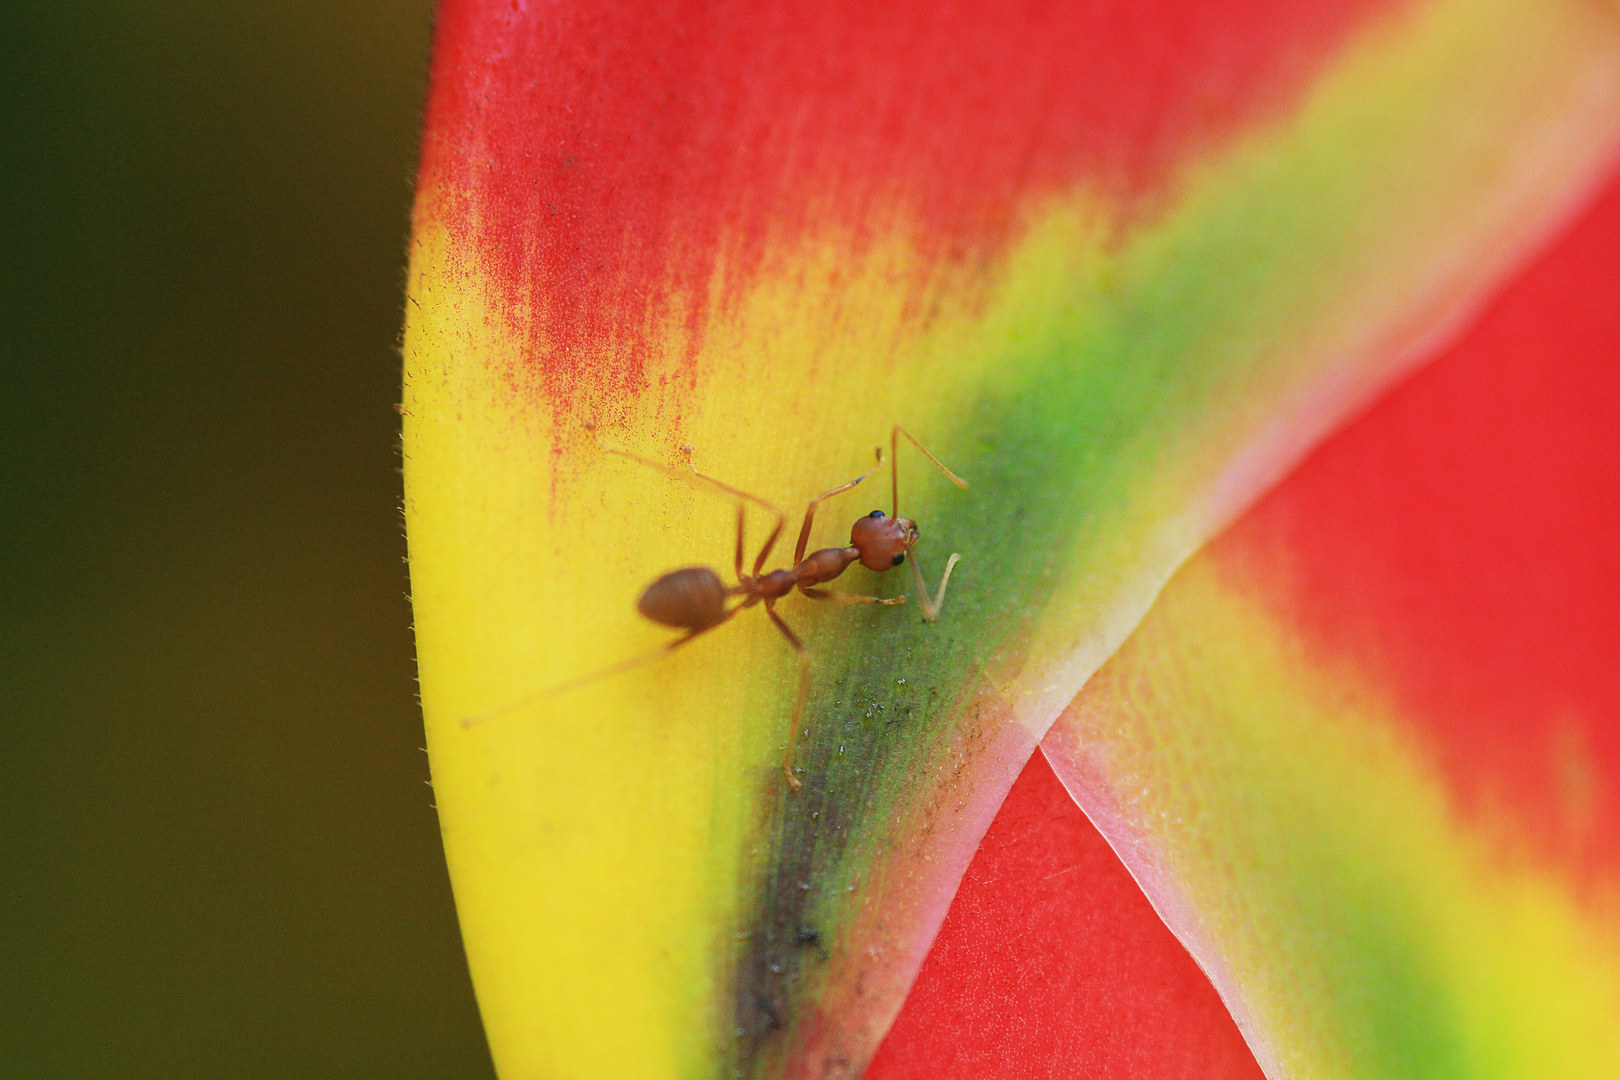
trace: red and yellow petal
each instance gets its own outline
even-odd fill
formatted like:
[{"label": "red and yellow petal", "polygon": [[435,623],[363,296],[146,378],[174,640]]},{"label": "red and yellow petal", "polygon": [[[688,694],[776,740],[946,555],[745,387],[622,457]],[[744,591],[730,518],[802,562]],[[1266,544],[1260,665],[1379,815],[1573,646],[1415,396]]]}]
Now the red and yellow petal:
[{"label": "red and yellow petal", "polygon": [[1064,780],[1220,990],[1269,1073],[1297,1076],[1613,1077],[1620,1071],[1620,522],[1620,182],[1565,240],[1508,291],[1454,350],[1317,452],[1294,476],[1174,577],[1141,625],[1043,742]]},{"label": "red and yellow petal", "polygon": [[[1620,135],[1620,19],[1584,0],[1240,5],[1221,21],[1199,6],[797,5],[537,7],[458,0],[442,8],[414,230],[406,339],[406,510],[424,706],[445,843],[480,1004],[504,1076],[849,1075],[858,1072],[889,1022],[989,817],[1044,729],[1141,616],[1169,572],[1348,410],[1410,364],[1581,197]],[[914,609],[782,606],[814,652],[815,676],[798,757],[805,790],[789,796],[778,769],[798,669],[768,622],[742,618],[664,662],[545,699],[536,694],[669,640],[633,615],[639,587],[673,566],[731,564],[732,510],[722,501],[598,449],[587,422],[610,444],[673,464],[689,444],[700,468],[791,509],[862,470],[893,423],[902,422],[974,486],[962,494],[902,449],[906,512],[922,523],[930,568],[964,554],[943,619],[923,625]],[[851,517],[887,500],[869,487],[824,507],[816,541],[834,543]],[[894,580],[852,571],[847,588],[888,595]]]}]

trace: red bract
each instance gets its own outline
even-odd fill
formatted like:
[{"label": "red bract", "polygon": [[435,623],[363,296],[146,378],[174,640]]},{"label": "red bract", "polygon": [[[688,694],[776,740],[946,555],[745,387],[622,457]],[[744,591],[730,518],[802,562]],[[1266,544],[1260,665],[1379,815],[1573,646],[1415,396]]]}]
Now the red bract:
[{"label": "red bract", "polygon": [[1005,3],[881,4],[795,0],[772,4],[599,2],[540,6],[453,0],[440,7],[422,179],[451,203],[439,213],[468,219],[482,272],[518,306],[541,305],[541,316],[525,325],[552,404],[634,392],[647,377],[648,350],[662,350],[663,319],[684,323],[694,363],[710,304],[734,305],[774,251],[848,232],[861,244],[886,239],[889,213],[901,206],[924,268],[944,264],[980,281],[1023,233],[1022,208],[1086,185],[1129,217],[1164,205],[1186,160],[1287,109],[1348,32],[1405,7],[1396,0],[1237,0],[1219,8],[1173,0],[1126,4]]}]

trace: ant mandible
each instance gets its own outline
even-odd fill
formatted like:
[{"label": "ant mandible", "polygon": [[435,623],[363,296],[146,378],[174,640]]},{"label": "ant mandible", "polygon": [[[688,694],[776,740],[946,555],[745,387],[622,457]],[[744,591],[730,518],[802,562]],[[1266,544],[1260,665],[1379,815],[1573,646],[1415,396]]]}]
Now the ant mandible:
[{"label": "ant mandible", "polygon": [[[857,561],[873,572],[884,572],[910,561],[924,620],[937,619],[958,554],[949,557],[936,592],[930,596],[914,550],[921,537],[917,522],[899,516],[897,440],[902,434],[959,489],[969,487],[905,430],[896,424],[891,431],[891,465],[892,515],[876,509],[853,523],[849,545],[805,553],[819,504],[854,488],[883,466],[882,447],[876,448],[877,465],[854,479],[825,492],[808,504],[795,548],[793,566],[764,573],[763,568],[786,525],[787,515],[772,503],[702,473],[688,461],[689,474],[597,441],[602,450],[679,477],[692,476],[738,499],[734,569],[738,584],[727,587],[714,569],[704,566],[687,567],[664,574],[645,588],[636,606],[643,617],[687,633],[651,652],[545,691],[542,696],[551,697],[661,658],[729,620],[743,610],[760,605],[800,658],[800,678],[782,768],[792,789],[802,786],[792,771],[792,757],[809,682],[812,657],[803,642],[774,609],[776,602],[797,588],[805,597],[847,604],[902,604],[904,595],[888,599],[835,592],[817,587],[835,579]],[[745,574],[745,502],[752,502],[774,514],[776,522],[756,556],[750,573]]]}]

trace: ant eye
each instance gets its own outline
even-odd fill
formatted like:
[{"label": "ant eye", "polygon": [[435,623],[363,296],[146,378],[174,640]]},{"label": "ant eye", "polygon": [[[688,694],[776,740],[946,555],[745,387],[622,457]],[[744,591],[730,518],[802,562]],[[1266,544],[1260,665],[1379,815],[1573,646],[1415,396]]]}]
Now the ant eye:
[{"label": "ant eye", "polygon": [[879,510],[874,510],[867,516],[874,519],[882,518],[885,516],[883,511]]},{"label": "ant eye", "polygon": [[898,566],[904,563],[905,559],[905,553],[899,553],[894,556],[892,560],[892,566]]}]

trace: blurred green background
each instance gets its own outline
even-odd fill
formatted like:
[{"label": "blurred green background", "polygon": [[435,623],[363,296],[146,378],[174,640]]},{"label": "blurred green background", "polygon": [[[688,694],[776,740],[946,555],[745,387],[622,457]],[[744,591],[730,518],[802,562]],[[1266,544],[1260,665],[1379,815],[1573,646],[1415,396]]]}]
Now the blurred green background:
[{"label": "blurred green background", "polygon": [[0,759],[0,1074],[9,1077],[489,1077],[438,841],[415,698],[396,466],[399,330],[408,205],[430,33],[429,0],[238,4],[6,0],[0,19],[3,388],[0,392],[0,632],[4,749]]}]

